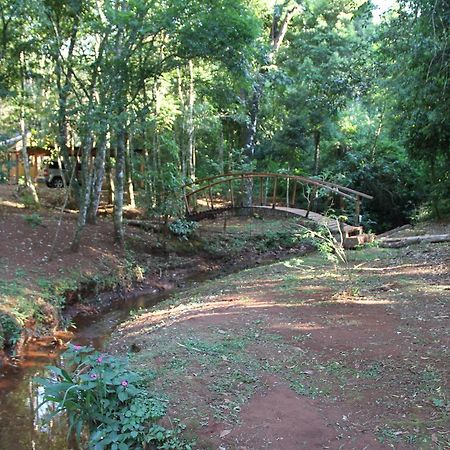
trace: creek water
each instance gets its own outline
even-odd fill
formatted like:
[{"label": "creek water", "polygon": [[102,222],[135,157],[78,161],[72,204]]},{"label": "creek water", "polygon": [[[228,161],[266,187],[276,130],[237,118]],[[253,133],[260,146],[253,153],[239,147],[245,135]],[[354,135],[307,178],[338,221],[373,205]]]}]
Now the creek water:
[{"label": "creek water", "polygon": [[[60,362],[60,351],[42,343],[28,345],[17,366],[9,366],[0,373],[0,450],[71,450],[72,448],[67,442],[67,423],[65,417],[56,417],[50,423],[46,423],[42,420],[47,411],[46,406],[41,406],[43,389],[33,382],[34,378],[48,375],[45,366]],[[84,317],[76,321],[76,331],[72,339],[73,344],[90,345],[98,349],[103,347],[117,325],[129,318],[131,310],[153,306],[174,292],[150,294],[113,304],[110,311],[91,317]],[[196,280],[204,278],[200,276]]]}]

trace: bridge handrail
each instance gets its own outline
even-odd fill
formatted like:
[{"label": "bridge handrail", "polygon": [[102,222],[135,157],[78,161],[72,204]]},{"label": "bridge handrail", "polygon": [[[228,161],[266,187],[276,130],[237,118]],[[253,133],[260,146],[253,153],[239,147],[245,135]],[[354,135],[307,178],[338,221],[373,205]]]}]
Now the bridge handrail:
[{"label": "bridge handrail", "polygon": [[287,178],[325,188],[334,192],[344,197],[354,200],[353,197],[345,193],[345,192],[353,194],[357,197],[362,197],[368,199],[373,199],[373,197],[367,194],[333,183],[321,180],[314,179],[297,175],[284,174],[278,173],[252,172],[231,172],[227,173],[204,178],[188,183],[183,186],[184,190],[189,187],[219,178],[224,178],[224,179],[195,190],[185,194],[186,198],[203,191],[219,184],[239,180],[243,178],[260,178],[264,177],[283,178]]}]

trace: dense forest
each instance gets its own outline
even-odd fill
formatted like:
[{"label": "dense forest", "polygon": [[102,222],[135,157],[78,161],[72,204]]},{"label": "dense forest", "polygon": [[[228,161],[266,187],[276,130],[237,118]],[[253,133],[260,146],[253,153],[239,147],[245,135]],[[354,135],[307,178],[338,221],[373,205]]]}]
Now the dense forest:
[{"label": "dense forest", "polygon": [[[363,224],[377,232],[428,215],[441,217],[450,211],[450,2],[446,0],[398,0],[379,17],[375,2],[359,0],[160,0],[0,0],[0,132],[3,140],[20,133],[25,143],[30,132],[33,145],[50,146],[79,183],[70,183],[79,208],[78,225],[72,246],[76,249],[84,225],[95,222],[103,183],[113,186],[115,241],[123,242],[123,204],[137,202],[152,215],[180,216],[184,206],[179,198],[180,187],[189,180],[232,171],[267,171],[311,176],[345,185],[375,196],[363,209]],[[26,172],[24,182],[38,203],[30,176]],[[74,153],[81,164],[82,172],[75,171]]]}]

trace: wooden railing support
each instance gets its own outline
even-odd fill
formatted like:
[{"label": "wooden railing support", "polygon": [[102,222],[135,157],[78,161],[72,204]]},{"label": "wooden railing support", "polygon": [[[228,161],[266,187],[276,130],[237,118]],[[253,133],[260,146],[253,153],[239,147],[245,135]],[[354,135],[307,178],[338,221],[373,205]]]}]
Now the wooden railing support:
[{"label": "wooden railing support", "polygon": [[361,205],[361,197],[357,195],[355,201],[355,209],[356,221],[356,225],[359,225],[360,223]]},{"label": "wooden railing support", "polygon": [[230,196],[231,200],[231,204],[233,208],[235,207],[234,194],[233,187],[231,179],[229,182]]},{"label": "wooden railing support", "polygon": [[296,199],[297,185],[297,181],[295,181],[293,185],[292,202],[292,207],[295,207]]},{"label": "wooden railing support", "polygon": [[212,192],[212,188],[209,188],[209,195],[211,206],[212,211],[214,208],[213,197]]},{"label": "wooden railing support", "polygon": [[260,181],[260,206],[263,206],[263,186],[264,180],[261,176]]},{"label": "wooden railing support", "polygon": [[[205,199],[207,207],[213,210],[215,209],[214,204],[213,187],[224,183],[228,183],[230,194],[231,205],[234,209],[237,206],[244,206],[245,202],[246,188],[245,181],[260,177],[259,196],[259,206],[270,205],[274,209],[276,208],[278,181],[278,178],[286,178],[293,181],[292,189],[288,181],[286,199],[287,207],[295,207],[298,187],[298,184],[304,183],[312,186],[311,192],[308,198],[308,203],[306,217],[308,217],[309,213],[317,209],[317,200],[316,196],[318,189],[325,189],[340,197],[342,207],[342,199],[348,199],[355,202],[355,221],[359,226],[361,211],[362,199],[372,199],[373,197],[367,194],[342,186],[320,180],[312,179],[296,175],[261,172],[261,173],[252,172],[248,173],[232,173],[215,176],[196,181],[183,186],[184,203],[186,208],[186,213],[190,214],[197,211],[199,196],[201,200]],[[233,185],[234,181],[240,182],[240,188],[241,192],[240,205],[237,204],[239,201],[235,194]],[[205,181],[209,181],[209,183],[194,190],[191,190],[193,186],[198,185]],[[274,179],[272,197],[270,200],[270,179]],[[258,204],[258,200],[251,204]]]},{"label": "wooden railing support", "polygon": [[276,199],[277,183],[278,178],[275,178],[274,181],[273,197],[272,200],[272,209],[275,209]]}]

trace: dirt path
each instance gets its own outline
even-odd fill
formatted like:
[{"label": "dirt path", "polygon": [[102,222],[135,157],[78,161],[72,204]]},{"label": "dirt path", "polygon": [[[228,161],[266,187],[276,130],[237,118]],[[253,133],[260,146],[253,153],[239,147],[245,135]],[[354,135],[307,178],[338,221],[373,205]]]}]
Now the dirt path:
[{"label": "dirt path", "polygon": [[400,250],[369,249],[352,253],[352,282],[347,271],[337,271],[317,256],[298,259],[245,271],[188,291],[125,324],[115,335],[111,345],[113,351],[139,350],[132,357],[132,365],[146,373],[151,389],[167,395],[171,405],[171,415],[180,419],[187,425],[187,434],[196,438],[198,449],[320,449],[449,448],[449,357],[450,245],[433,245]]}]

